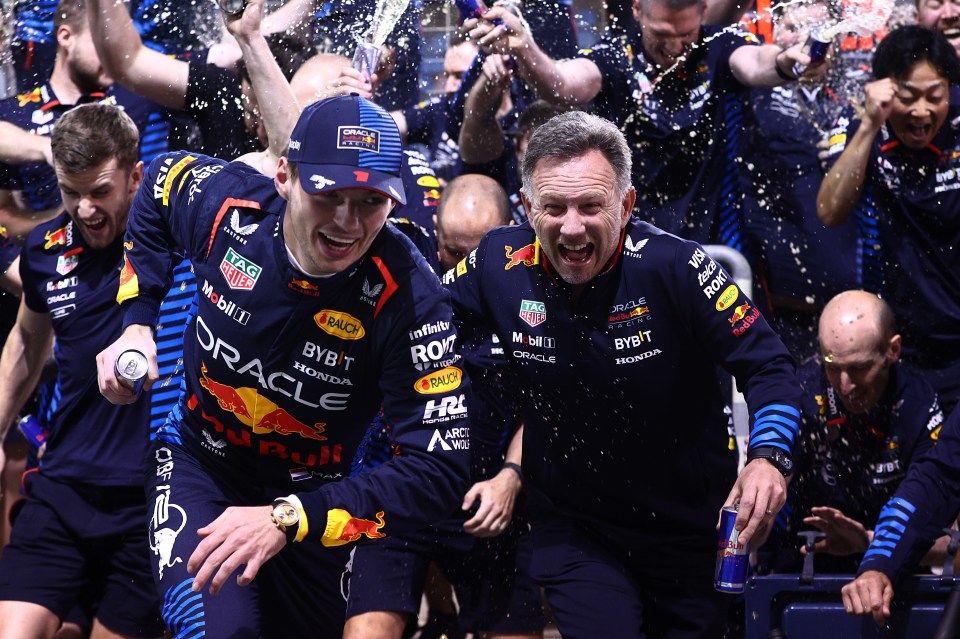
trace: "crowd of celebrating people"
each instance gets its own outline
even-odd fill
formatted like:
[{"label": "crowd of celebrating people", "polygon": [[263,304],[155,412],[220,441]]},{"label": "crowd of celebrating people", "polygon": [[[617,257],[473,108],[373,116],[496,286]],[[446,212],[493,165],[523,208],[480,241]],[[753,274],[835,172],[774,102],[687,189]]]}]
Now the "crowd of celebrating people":
[{"label": "crowd of celebrating people", "polygon": [[[960,0],[918,0],[917,7],[850,0],[818,0],[745,6],[730,0],[638,0],[608,3],[606,26],[594,44],[578,50],[574,6],[563,0],[504,1],[464,13],[445,53],[442,88],[420,101],[422,3],[245,0],[218,6],[206,0],[14,0],[3,49],[11,77],[0,107],[0,468],[0,638],[95,637],[541,637],[549,618],[563,637],[709,638],[741,636],[736,597],[713,588],[719,512],[731,507],[754,574],[798,572],[803,561],[799,531],[824,532],[813,548],[818,569],[851,575],[841,597],[848,612],[886,622],[899,577],[944,562],[948,527],[960,511],[960,82]],[[737,442],[732,385],[745,395],[747,441]],[[735,280],[718,255],[741,254],[751,273]],[[374,43],[374,26],[397,18],[388,36]],[[417,626],[423,596],[430,606],[426,626]]]}]

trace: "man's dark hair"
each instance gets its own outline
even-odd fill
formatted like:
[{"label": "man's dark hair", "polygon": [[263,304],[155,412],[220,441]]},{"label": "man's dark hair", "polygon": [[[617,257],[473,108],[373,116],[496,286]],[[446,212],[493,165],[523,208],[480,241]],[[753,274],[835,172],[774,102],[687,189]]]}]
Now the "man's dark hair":
[{"label": "man's dark hair", "polygon": [[952,84],[960,84],[960,62],[952,45],[941,33],[918,25],[905,25],[891,31],[877,47],[873,60],[873,76],[877,79],[891,78],[898,79],[904,78],[917,63],[928,62]]},{"label": "man's dark hair", "polygon": [[518,119],[515,133],[518,138],[522,138],[535,130],[554,117],[565,111],[561,106],[553,104],[542,99],[538,99],[527,106]]},{"label": "man's dark hair", "polygon": [[68,26],[75,31],[83,31],[87,29],[86,8],[86,4],[85,0],[59,0],[53,16],[53,20],[54,34],[62,26]]},{"label": "man's dark hair", "polygon": [[705,0],[639,0],[638,3],[641,11],[645,14],[649,14],[651,5],[656,4],[662,5],[668,9],[676,11],[687,9],[691,7],[696,6],[702,10],[705,6]]},{"label": "man's dark hair", "polygon": [[58,121],[51,137],[52,156],[58,168],[69,174],[78,174],[99,166],[115,157],[119,168],[130,171],[139,160],[139,135],[136,125],[121,108],[103,103],[92,103],[75,107],[62,116]]},{"label": "man's dark hair", "polygon": [[[288,83],[295,73],[305,61],[316,53],[308,38],[301,34],[284,32],[266,35],[267,42],[273,56],[285,77]],[[250,78],[245,60],[241,56],[236,65],[237,76],[243,81],[250,83]]]}]

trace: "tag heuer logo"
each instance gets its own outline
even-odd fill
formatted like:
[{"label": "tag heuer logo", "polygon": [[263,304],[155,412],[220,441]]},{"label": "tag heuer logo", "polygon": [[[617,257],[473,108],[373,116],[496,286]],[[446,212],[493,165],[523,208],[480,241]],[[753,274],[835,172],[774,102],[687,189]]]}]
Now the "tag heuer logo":
[{"label": "tag heuer logo", "polygon": [[229,287],[233,289],[252,290],[261,272],[261,267],[245,258],[231,248],[230,247],[220,265],[220,269]]},{"label": "tag heuer logo", "polygon": [[521,308],[519,314],[520,318],[533,328],[546,320],[545,305],[543,302],[536,301],[522,300]]}]

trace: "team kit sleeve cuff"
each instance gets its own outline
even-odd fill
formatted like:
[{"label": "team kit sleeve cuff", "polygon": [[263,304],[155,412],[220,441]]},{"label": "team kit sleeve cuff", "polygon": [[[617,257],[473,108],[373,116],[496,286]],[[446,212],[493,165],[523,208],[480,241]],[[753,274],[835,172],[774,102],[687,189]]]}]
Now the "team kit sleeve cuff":
[{"label": "team kit sleeve cuff", "polygon": [[292,494],[282,498],[285,501],[289,502],[297,508],[299,515],[298,529],[293,541],[296,543],[302,541],[309,533],[308,517],[301,501],[295,494]]},{"label": "team kit sleeve cuff", "polygon": [[122,329],[125,330],[129,325],[140,324],[153,327],[157,325],[160,307],[160,303],[155,301],[142,298],[139,298],[128,302],[124,305],[123,314]]}]

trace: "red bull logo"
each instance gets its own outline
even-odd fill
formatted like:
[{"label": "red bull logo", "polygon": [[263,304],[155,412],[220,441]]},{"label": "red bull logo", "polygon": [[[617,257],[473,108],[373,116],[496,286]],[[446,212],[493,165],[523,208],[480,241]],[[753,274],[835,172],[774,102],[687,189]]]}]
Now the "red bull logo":
[{"label": "red bull logo", "polygon": [[217,400],[221,409],[233,413],[239,417],[244,417],[252,419],[244,400],[236,388],[215,381],[207,377],[207,367],[202,363],[201,372],[201,376],[199,380],[200,385],[213,397]]},{"label": "red bull logo", "polygon": [[68,229],[66,226],[53,231],[47,231],[44,236],[45,241],[44,250],[49,250],[57,246],[66,246],[68,237],[67,233]]},{"label": "red bull logo", "polygon": [[731,325],[733,325],[742,320],[746,317],[748,312],[751,308],[748,303],[744,303],[737,307],[736,307],[733,314],[728,320]]},{"label": "red bull logo", "polygon": [[314,319],[317,325],[325,332],[333,336],[346,340],[357,340],[362,339],[365,335],[365,330],[360,320],[347,313],[328,309],[324,309],[315,315]]},{"label": "red bull logo", "polygon": [[440,184],[438,180],[435,176],[429,175],[425,175],[417,178],[417,184],[420,186],[430,188],[439,188]]},{"label": "red bull logo", "polygon": [[441,195],[440,191],[437,189],[432,189],[424,191],[424,197],[428,199],[440,199]]},{"label": "red bull logo", "polygon": [[138,277],[129,260],[128,256],[124,253],[124,261],[120,276],[119,290],[116,298],[118,303],[122,303],[124,301],[138,296],[139,292]]},{"label": "red bull logo", "polygon": [[30,103],[41,103],[41,98],[40,89],[39,87],[28,93],[17,95],[18,105],[21,108]]},{"label": "red bull logo", "polygon": [[539,263],[539,245],[537,241],[513,251],[511,246],[504,246],[507,262],[504,267],[505,271],[522,264],[527,267],[531,267]]},{"label": "red bull logo", "polygon": [[416,392],[420,394],[440,394],[457,389],[460,385],[462,378],[462,372],[459,368],[450,366],[421,377],[414,385]]},{"label": "red bull logo", "polygon": [[303,279],[292,279],[287,285],[289,289],[308,295],[316,297],[319,296],[319,287]]},{"label": "red bull logo", "polygon": [[[300,421],[266,397],[259,395],[255,389],[245,387],[235,388],[210,379],[207,375],[207,369],[204,363],[201,368],[202,375],[199,381],[202,387],[217,400],[221,409],[232,413],[242,423],[251,428],[254,434],[261,435],[272,433],[285,436],[296,434],[303,438],[318,441],[328,440],[324,433],[327,422],[318,422],[310,425]],[[254,407],[254,414],[250,414],[250,406]]]},{"label": "red bull logo", "polygon": [[297,434],[304,438],[320,441],[328,440],[326,436],[322,435],[326,427],[326,422],[319,422],[310,426],[296,419],[283,409],[277,409],[261,417],[253,428],[254,432],[260,434],[271,431],[281,435]]},{"label": "red bull logo", "polygon": [[629,313],[629,317],[633,318],[642,316],[649,313],[649,309],[648,305],[643,307],[639,307],[635,308]]},{"label": "red bull logo", "polygon": [[760,315],[759,311],[755,308],[745,303],[735,309],[733,317],[728,318],[732,326],[737,322],[741,322],[740,326],[735,326],[732,332],[735,336],[740,337],[759,319]]},{"label": "red bull logo", "polygon": [[341,509],[328,510],[327,525],[328,532],[321,539],[321,543],[327,547],[339,546],[360,540],[361,536],[370,539],[379,539],[388,536],[380,531],[385,525],[384,511],[377,512],[375,516],[376,521],[353,517],[348,511]]}]

